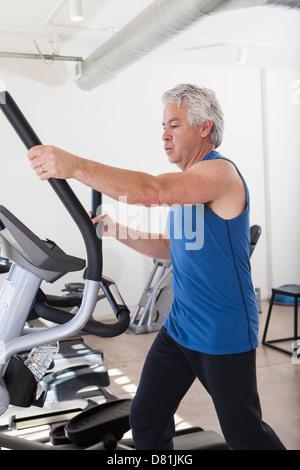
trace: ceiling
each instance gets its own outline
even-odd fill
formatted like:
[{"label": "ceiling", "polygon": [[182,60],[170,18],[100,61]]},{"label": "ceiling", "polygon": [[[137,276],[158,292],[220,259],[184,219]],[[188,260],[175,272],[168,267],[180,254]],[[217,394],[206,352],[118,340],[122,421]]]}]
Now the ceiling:
[{"label": "ceiling", "polygon": [[53,46],[56,53],[64,55],[72,55],[85,57],[98,47],[126,24],[134,17],[154,1],[152,0],[82,0],[82,8],[85,19],[79,23],[71,22],[70,15],[69,0],[0,0],[0,51],[38,53],[34,41],[35,40],[43,54],[51,54]]},{"label": "ceiling", "polygon": [[[144,60],[197,64],[217,66],[243,66],[261,68],[283,68],[300,69],[300,9],[290,9],[279,7],[255,7],[208,15],[188,29],[147,55]],[[7,59],[1,58],[1,52],[42,54],[47,55],[53,54],[85,58],[124,26],[133,18],[153,2],[152,0],[82,0],[84,21],[77,23],[71,22],[69,18],[69,0],[0,0],[0,70],[1,61],[5,60],[7,69]],[[242,52],[242,64],[238,64],[238,53]],[[23,60],[10,58],[10,61]]]}]

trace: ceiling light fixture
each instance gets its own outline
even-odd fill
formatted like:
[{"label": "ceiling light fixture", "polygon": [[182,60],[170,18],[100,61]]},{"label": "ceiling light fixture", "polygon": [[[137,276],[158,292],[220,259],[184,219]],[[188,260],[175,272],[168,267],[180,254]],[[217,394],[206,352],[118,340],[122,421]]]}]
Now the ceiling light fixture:
[{"label": "ceiling light fixture", "polygon": [[82,5],[81,0],[69,0],[70,10],[70,20],[74,22],[78,22],[83,21],[84,17],[83,18]]}]

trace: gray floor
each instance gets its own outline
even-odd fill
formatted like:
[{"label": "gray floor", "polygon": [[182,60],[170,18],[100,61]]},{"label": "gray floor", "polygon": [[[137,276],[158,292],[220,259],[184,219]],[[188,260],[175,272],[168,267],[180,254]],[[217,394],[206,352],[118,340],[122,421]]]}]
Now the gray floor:
[{"label": "gray floor", "polygon": [[[272,426],[286,446],[288,450],[300,450],[300,364],[293,363],[290,356],[260,344],[257,354],[257,375],[264,420]],[[104,364],[109,368],[111,381],[110,389],[122,397],[130,397],[134,396],[143,363],[147,352],[155,337],[155,333],[139,335],[132,335],[124,334],[115,338],[98,338],[87,336],[86,343],[95,348],[101,349],[104,353]],[[211,430],[221,433],[215,411],[209,396],[199,383],[195,382],[181,403],[176,416],[177,427],[185,427],[189,425],[200,426],[206,430]],[[273,312],[267,339],[293,336],[293,307],[274,306]],[[263,301],[260,317],[260,333],[261,337],[264,327],[268,305],[268,301]],[[292,343],[290,340],[285,346],[289,349]]]}]

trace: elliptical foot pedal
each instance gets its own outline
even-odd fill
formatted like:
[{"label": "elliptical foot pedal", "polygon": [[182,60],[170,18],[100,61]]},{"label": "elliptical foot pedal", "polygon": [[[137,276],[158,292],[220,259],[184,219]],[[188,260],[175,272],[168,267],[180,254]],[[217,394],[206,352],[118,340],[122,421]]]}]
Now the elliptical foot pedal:
[{"label": "elliptical foot pedal", "polygon": [[124,433],[130,430],[129,419],[129,413],[132,399],[120,399],[115,401],[101,404],[84,411],[73,418],[65,424],[65,434],[70,441],[75,445],[79,447],[87,447],[103,441],[105,449],[114,450],[118,441],[122,439]]}]

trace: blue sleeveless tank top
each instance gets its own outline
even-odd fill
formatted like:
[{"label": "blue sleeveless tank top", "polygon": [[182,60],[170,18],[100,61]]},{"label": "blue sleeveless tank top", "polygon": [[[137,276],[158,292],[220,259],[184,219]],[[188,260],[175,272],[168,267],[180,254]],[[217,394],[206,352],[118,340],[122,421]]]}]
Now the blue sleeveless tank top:
[{"label": "blue sleeveless tank top", "polygon": [[[248,203],[243,213],[229,221],[220,217],[203,204],[191,206],[175,207],[169,208],[168,223],[173,271],[172,287],[174,298],[169,314],[164,323],[169,335],[180,344],[186,348],[209,354],[219,355],[245,352],[258,347],[259,316],[252,282],[249,256],[250,248],[249,199],[248,188],[241,174],[239,173],[244,183]],[[203,160],[212,160],[220,158],[232,162],[213,150]]]}]

